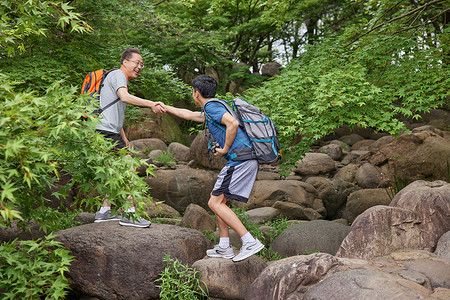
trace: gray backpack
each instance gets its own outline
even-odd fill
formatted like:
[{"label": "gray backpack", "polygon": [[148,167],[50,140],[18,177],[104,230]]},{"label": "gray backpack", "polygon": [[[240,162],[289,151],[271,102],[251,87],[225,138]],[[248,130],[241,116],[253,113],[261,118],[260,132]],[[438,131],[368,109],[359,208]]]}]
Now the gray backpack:
[{"label": "gray backpack", "polygon": [[[278,132],[272,120],[262,113],[258,107],[250,104],[241,98],[238,97],[228,102],[218,99],[211,99],[206,103],[213,102],[217,102],[223,104],[232,116],[239,121],[240,126],[247,134],[251,142],[249,146],[252,150],[251,153],[240,153],[238,148],[234,160],[242,160],[257,159],[259,163],[272,163],[278,161],[281,157],[281,148],[278,139]],[[211,123],[221,128],[221,126],[213,121]],[[233,108],[232,108],[226,103],[230,103]],[[205,117],[209,117],[205,111]]]}]

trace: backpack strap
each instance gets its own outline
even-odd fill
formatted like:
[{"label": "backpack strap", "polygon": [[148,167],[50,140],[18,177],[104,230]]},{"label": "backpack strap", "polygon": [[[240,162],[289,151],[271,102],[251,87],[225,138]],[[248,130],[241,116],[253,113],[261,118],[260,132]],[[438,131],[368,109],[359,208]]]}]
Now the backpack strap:
[{"label": "backpack strap", "polygon": [[[105,73],[100,83],[99,90],[98,89],[99,96],[104,84],[104,80],[105,80],[107,75],[111,72],[115,70],[117,70],[117,68],[112,68],[114,69],[111,69]],[[118,98],[113,101],[109,103],[109,104],[102,108],[100,108],[99,113],[101,113],[103,112],[115,104],[121,99],[119,98]]]},{"label": "backpack strap", "polygon": [[[226,130],[222,124],[219,124],[210,117],[206,111],[205,107],[208,103],[212,102],[216,102],[221,103],[234,118],[237,118],[233,110],[228,106],[226,101],[214,98],[209,100],[203,105],[203,106],[200,112],[205,114],[205,118],[208,120],[217,127],[223,131],[226,132]],[[235,139],[236,139],[246,146],[250,148],[252,148],[252,146],[245,142],[240,139],[236,136]],[[205,128],[206,126],[206,122],[205,120],[204,127]],[[240,121],[239,119],[236,120]]]}]

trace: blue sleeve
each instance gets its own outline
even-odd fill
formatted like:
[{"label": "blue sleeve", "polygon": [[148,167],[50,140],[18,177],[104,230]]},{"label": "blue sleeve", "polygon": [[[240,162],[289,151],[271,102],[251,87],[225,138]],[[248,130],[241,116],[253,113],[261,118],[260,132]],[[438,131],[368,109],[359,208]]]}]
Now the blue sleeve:
[{"label": "blue sleeve", "polygon": [[206,112],[211,118],[215,122],[219,124],[221,124],[221,119],[222,121],[223,115],[227,112],[228,112],[226,108],[220,103],[214,102],[210,102],[212,103],[207,103],[205,106],[205,110]]}]

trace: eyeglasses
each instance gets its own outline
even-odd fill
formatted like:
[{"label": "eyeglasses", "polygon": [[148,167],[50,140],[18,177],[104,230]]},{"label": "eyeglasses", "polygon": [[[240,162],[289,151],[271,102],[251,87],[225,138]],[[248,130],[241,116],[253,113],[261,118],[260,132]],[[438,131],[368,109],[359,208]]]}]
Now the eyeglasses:
[{"label": "eyeglasses", "polygon": [[133,62],[137,65],[140,65],[142,69],[143,67],[144,69],[144,63],[139,61],[129,60],[127,58],[128,61]]}]

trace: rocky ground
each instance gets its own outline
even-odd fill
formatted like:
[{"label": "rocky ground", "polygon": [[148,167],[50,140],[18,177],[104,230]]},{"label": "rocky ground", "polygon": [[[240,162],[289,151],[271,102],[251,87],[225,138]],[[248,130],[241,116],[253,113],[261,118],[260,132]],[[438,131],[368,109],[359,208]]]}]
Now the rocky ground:
[{"label": "rocky ground", "polygon": [[[200,231],[216,231],[215,221],[207,209],[207,202],[218,172],[225,162],[220,157],[208,162],[205,153],[205,137],[199,134],[189,148],[179,143],[170,143],[154,138],[143,138],[132,141],[133,147],[156,163],[155,177],[144,178],[150,187],[153,200],[164,201],[162,205],[149,207],[148,212],[154,219],[163,218],[165,224],[153,224],[149,229],[124,228],[113,222],[93,223],[93,212],[78,216],[84,225],[60,231],[58,237],[76,258],[72,264],[69,275],[73,291],[69,299],[158,299],[159,291],[155,281],[165,266],[162,260],[167,253],[202,272],[202,279],[209,288],[210,299],[450,299],[450,167],[450,132],[431,125],[441,124],[435,118],[424,126],[411,126],[412,132],[395,138],[368,130],[350,131],[344,128],[319,142],[296,166],[288,177],[280,177],[277,166],[262,165],[248,204],[232,202],[233,206],[245,208],[251,222],[258,224],[283,216],[296,221],[267,246],[286,258],[269,262],[255,256],[238,263],[205,257],[205,251],[214,245]],[[24,239],[42,234],[32,228],[31,232],[23,232],[16,228],[0,231],[0,240],[10,240],[17,236]],[[178,160],[177,165],[167,166],[155,160],[165,150]],[[231,240],[236,252],[240,246],[240,239],[232,232]],[[449,123],[447,113],[444,117],[444,125]],[[145,170],[141,169],[140,174],[145,175]]]}]

